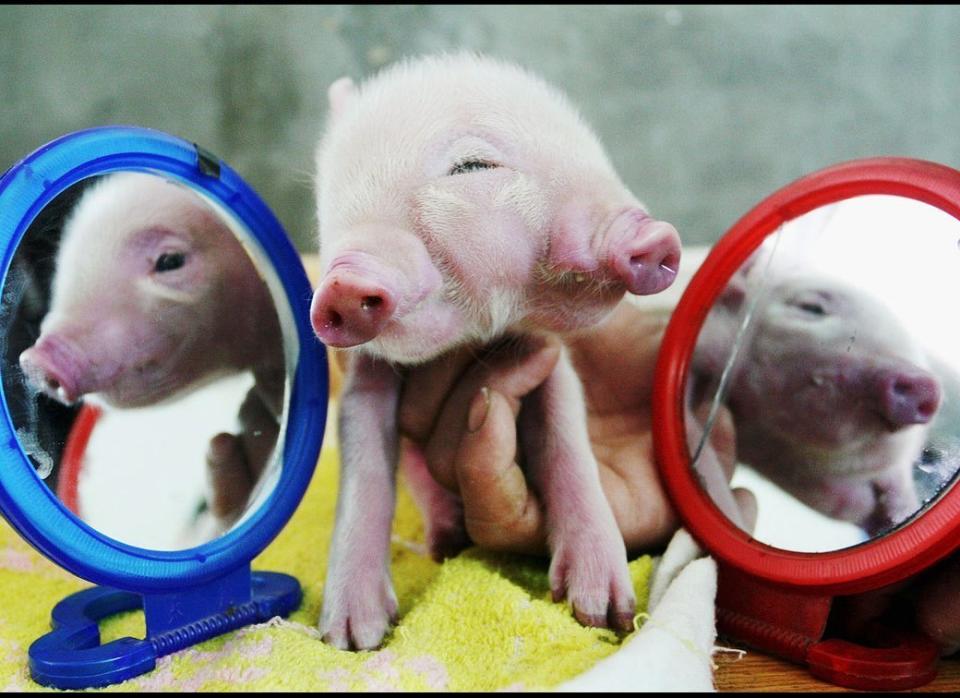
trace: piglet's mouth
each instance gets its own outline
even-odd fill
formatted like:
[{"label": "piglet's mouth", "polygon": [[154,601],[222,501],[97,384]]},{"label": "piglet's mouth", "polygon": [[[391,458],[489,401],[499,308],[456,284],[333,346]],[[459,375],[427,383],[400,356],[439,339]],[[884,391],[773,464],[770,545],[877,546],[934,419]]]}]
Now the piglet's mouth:
[{"label": "piglet's mouth", "polygon": [[893,434],[914,426],[923,425],[929,423],[930,419],[918,419],[915,421],[899,421],[886,415],[880,411],[876,411],[875,414],[880,425],[883,431]]},{"label": "piglet's mouth", "polygon": [[620,279],[603,271],[599,268],[588,270],[570,270],[547,264],[541,264],[536,267],[534,273],[537,283],[548,288],[553,292],[572,298],[587,298],[606,299],[625,294],[628,289],[626,284]]}]

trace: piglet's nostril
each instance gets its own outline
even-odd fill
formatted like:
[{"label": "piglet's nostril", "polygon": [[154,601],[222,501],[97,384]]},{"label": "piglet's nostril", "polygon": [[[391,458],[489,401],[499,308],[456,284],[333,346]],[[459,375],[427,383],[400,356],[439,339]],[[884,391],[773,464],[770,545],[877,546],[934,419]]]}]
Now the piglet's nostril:
[{"label": "piglet's nostril", "polygon": [[361,301],[361,308],[364,310],[375,310],[383,305],[383,299],[379,296],[365,296]]},{"label": "piglet's nostril", "polygon": [[343,318],[339,313],[334,310],[330,310],[327,315],[326,326],[332,328],[338,328],[342,327],[344,323]]},{"label": "piglet's nostril", "polygon": [[630,257],[630,265],[636,268],[641,268],[647,265],[653,267],[655,262],[657,268],[661,271],[670,274],[676,274],[678,266],[678,259],[674,257],[666,257],[659,260],[656,260],[649,255],[639,254]]},{"label": "piglet's nostril", "polygon": [[660,261],[658,267],[661,271],[674,276],[676,275],[679,268],[679,263],[680,261],[679,256],[673,255],[668,255]]}]

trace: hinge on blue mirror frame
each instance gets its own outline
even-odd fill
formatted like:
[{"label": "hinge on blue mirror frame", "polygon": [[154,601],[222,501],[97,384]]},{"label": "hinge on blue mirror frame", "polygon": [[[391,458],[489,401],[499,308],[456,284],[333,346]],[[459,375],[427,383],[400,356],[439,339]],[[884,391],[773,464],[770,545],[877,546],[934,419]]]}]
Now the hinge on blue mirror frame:
[{"label": "hinge on blue mirror frame", "polygon": [[208,150],[197,144],[193,143],[194,148],[197,154],[197,166],[202,174],[215,178],[219,178],[221,170],[220,163],[220,159]]}]

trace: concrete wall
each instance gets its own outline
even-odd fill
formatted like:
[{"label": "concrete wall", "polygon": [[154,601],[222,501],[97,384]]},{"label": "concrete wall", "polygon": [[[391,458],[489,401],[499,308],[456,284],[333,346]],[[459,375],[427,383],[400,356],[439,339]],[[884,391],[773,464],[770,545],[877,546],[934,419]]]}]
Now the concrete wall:
[{"label": "concrete wall", "polygon": [[361,79],[389,62],[406,55],[464,47],[523,62],[566,90],[599,132],[624,180],[659,216],[675,222],[686,242],[711,242],[765,194],[807,172],[845,159],[874,155],[906,155],[960,165],[960,8],[947,6],[660,6],[18,6],[0,6],[0,170],[56,135],[96,124],[131,123],[162,129],[203,144],[231,164],[266,198],[301,249],[313,248],[315,223],[311,190],[312,152],[322,124],[327,84],[343,74]]}]

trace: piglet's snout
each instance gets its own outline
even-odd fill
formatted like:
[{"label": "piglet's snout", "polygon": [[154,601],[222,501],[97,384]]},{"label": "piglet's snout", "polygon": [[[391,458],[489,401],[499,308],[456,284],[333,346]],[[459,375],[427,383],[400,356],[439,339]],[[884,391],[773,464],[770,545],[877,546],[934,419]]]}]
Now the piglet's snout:
[{"label": "piglet's snout", "polygon": [[879,391],[880,410],[885,419],[895,428],[928,423],[936,413],[940,403],[941,393],[939,384],[934,376],[917,368],[893,368],[880,371],[877,377],[877,387]]},{"label": "piglet's snout", "polygon": [[311,310],[312,325],[317,336],[327,345],[342,348],[355,346],[369,341],[377,337],[394,316],[397,306],[396,292],[386,284],[359,273],[347,269],[331,270],[314,294]]},{"label": "piglet's snout", "polygon": [[637,295],[646,295],[658,293],[671,285],[676,277],[681,256],[679,235],[672,224],[652,218],[640,208],[626,211],[615,219],[606,238],[608,263],[615,276],[624,283],[630,292]]},{"label": "piglet's snout", "polygon": [[64,344],[52,338],[42,338],[34,346],[21,353],[19,360],[24,375],[32,388],[66,405],[76,402],[79,397],[77,372],[75,368],[75,362],[70,356]]}]

